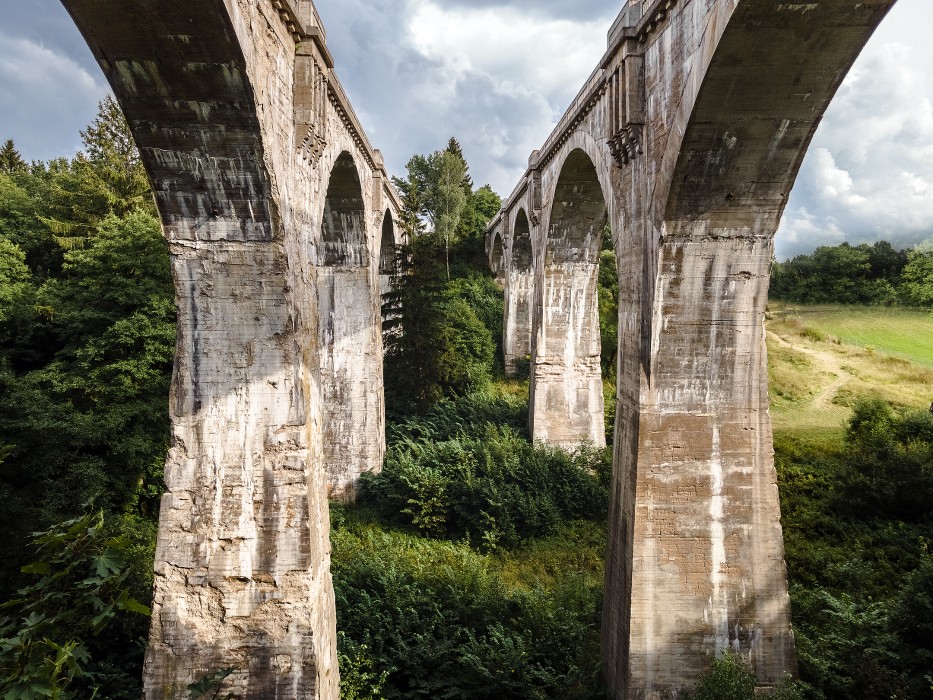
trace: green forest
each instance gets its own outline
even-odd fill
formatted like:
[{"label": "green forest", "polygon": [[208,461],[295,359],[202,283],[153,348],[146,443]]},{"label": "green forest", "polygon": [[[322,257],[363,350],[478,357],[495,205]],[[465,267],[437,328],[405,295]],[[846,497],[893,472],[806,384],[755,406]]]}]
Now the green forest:
[{"label": "green forest", "polygon": [[[484,248],[485,223],[500,210],[500,198],[487,186],[475,187],[458,143],[453,139],[435,153],[413,156],[396,185],[405,206],[402,225],[411,243],[396,250],[392,292],[384,298],[387,455],[382,473],[363,477],[356,505],[331,504],[332,569],[336,596],[342,697],[348,700],[601,698],[599,638],[612,451],[582,447],[571,453],[531,444],[528,432],[528,381],[503,378],[501,345],[503,297],[487,266]],[[0,577],[0,698],[138,699],[148,623],[156,526],[169,433],[167,404],[175,343],[175,309],[169,257],[143,168],[119,108],[109,99],[82,135],[85,148],[73,157],[27,165],[9,140],[0,151],[0,520],[7,549]],[[933,415],[918,401],[868,391],[834,400],[845,421],[826,431],[776,425],[775,443],[800,681],[789,679],[773,696],[814,700],[930,698],[933,692]],[[872,246],[836,246],[774,265],[772,298],[799,304],[865,304],[933,310],[933,246],[900,252],[880,242]],[[755,680],[738,657],[715,658],[688,700],[753,699]],[[614,253],[601,256],[599,297],[606,396],[612,398],[617,308]],[[771,382],[779,391],[779,410],[793,411],[805,401],[809,361],[799,351],[781,346]],[[831,352],[839,345],[817,328],[785,321],[789,337],[811,352]],[[222,698],[222,672],[188,688],[192,698]],[[892,368],[933,386],[933,374],[898,358]],[[612,439],[612,400],[607,403],[607,438]],[[888,362],[865,350],[863,362]]]}]

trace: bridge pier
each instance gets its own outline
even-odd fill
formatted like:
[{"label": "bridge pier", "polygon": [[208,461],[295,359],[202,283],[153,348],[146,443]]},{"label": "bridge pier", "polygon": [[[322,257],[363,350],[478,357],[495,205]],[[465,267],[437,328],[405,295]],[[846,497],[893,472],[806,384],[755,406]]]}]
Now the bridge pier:
[{"label": "bridge pier", "polygon": [[334,73],[321,26],[311,1],[239,2],[228,0],[63,0],[109,81],[132,130],[151,183],[171,255],[178,307],[178,339],[170,405],[171,433],[157,543],[152,621],[143,677],[144,700],[187,700],[187,686],[225,674],[218,696],[268,700],[334,700],[339,696],[334,600],[329,565],[328,464],[345,491],[362,469],[378,466],[383,449],[381,340],[371,211],[401,210],[379,155],[369,143]]},{"label": "bridge pier", "polygon": [[531,431],[534,439],[571,449],[585,442],[601,448],[605,443],[598,296],[599,255],[607,213],[607,208],[593,163],[582,150],[573,150],[567,158],[556,186],[545,242],[536,277],[530,400]]},{"label": "bridge pier", "polygon": [[330,495],[353,501],[359,476],[363,473],[381,470],[384,453],[384,412],[381,325],[378,272],[370,258],[376,236],[370,231],[358,172],[351,156],[345,151],[336,161],[330,176],[324,209],[318,277],[319,339],[321,351],[321,379],[324,405],[323,446]]},{"label": "bridge pier", "polygon": [[[784,568],[779,506],[768,403],[764,316],[772,248],[770,238],[751,235],[714,239],[701,235],[666,241],[660,253],[658,296],[654,301],[655,316],[666,320],[651,342],[652,380],[638,411],[620,411],[617,458],[628,472],[614,491],[609,552],[629,552],[628,557],[612,559],[607,576],[607,615],[604,621],[604,659],[614,696],[639,698],[674,697],[686,678],[697,677],[709,661],[694,650],[704,647],[712,657],[728,649],[750,659],[762,685],[774,685],[795,668]],[[617,601],[630,600],[629,612],[617,609]],[[637,428],[626,435],[625,422],[637,421]],[[622,658],[611,651],[628,647]],[[623,626],[617,617],[629,617]]]}]

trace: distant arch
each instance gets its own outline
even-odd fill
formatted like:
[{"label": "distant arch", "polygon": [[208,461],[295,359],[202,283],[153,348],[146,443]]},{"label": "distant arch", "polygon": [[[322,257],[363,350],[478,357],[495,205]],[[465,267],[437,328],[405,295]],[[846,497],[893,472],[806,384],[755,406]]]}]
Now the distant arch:
[{"label": "distant arch", "polygon": [[336,159],[330,174],[321,226],[321,253],[317,276],[321,378],[324,412],[322,425],[324,458],[331,496],[352,500],[360,473],[380,469],[383,453],[382,442],[384,415],[379,398],[381,391],[381,343],[377,279],[371,268],[369,218],[357,167],[351,155],[345,151]]},{"label": "distant arch", "polygon": [[389,276],[395,274],[396,242],[395,227],[391,212],[388,208],[384,214],[381,230],[381,236],[379,260],[379,271],[381,275]]},{"label": "distant arch", "polygon": [[369,263],[365,205],[358,170],[351,154],[344,150],[336,160],[331,170],[325,202],[321,238],[321,261],[324,266],[343,268],[367,267]]},{"label": "distant arch", "polygon": [[528,377],[531,350],[534,277],[531,232],[527,215],[523,207],[516,214],[512,228],[513,233],[505,289],[505,319],[503,333],[504,364],[507,374]]},{"label": "distant arch", "polygon": [[501,233],[498,230],[493,234],[490,252],[490,267],[497,281],[502,281],[505,273],[505,255]]},{"label": "distant arch", "polygon": [[595,164],[584,150],[576,148],[566,156],[554,187],[544,247],[539,289],[535,293],[539,311],[532,355],[531,426],[534,437],[563,447],[573,447],[586,440],[600,447],[605,444],[604,414],[600,360],[600,341],[598,303],[598,266],[603,230],[608,218],[608,208]]},{"label": "distant arch", "polygon": [[524,208],[520,208],[517,213],[513,227],[513,236],[511,258],[511,268],[519,272],[529,273],[533,268],[533,253],[529,220]]}]

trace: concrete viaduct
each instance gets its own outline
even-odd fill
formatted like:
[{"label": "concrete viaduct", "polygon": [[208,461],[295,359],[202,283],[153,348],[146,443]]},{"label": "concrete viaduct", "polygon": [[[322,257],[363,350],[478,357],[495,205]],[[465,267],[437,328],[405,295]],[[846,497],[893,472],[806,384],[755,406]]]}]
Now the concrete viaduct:
[{"label": "concrete viaduct", "polygon": [[[706,656],[729,646],[750,657],[763,686],[794,668],[767,400],[763,319],[774,231],[812,132],[852,61],[894,0],[636,0],[630,1],[611,30],[605,57],[543,147],[491,229],[490,248],[507,287],[507,358],[532,357],[532,425],[536,438],[562,445],[601,440],[602,411],[595,306],[595,265],[604,222],[611,224],[619,269],[620,333],[615,457],[602,655],[612,698],[670,698],[706,664]],[[357,474],[380,467],[384,450],[379,293],[400,207],[378,152],[368,141],[335,75],[319,18],[311,0],[62,0],[89,44],[126,115],[149,173],[172,258],[178,309],[178,342],[170,408],[172,431],[156,556],[153,616],[144,674],[144,699],[188,698],[187,685],[229,668],[223,693],[254,700],[339,697],[333,591],[329,571],[328,495],[351,496]]]},{"label": "concrete viaduct", "polygon": [[857,55],[895,0],[629,0],[609,32],[607,52],[543,146],[531,154],[527,171],[488,230],[489,263],[506,288],[504,345],[507,367],[515,371],[517,358],[531,357],[531,429],[535,439],[564,446],[604,442],[597,295],[598,260],[605,223],[611,226],[618,271],[619,332],[614,461],[601,656],[611,698],[672,699],[722,650],[730,648],[750,660],[762,686],[772,686],[795,669],[768,401],[764,321],[774,234],[806,150],[826,108]]},{"label": "concrete viaduct", "polygon": [[63,0],[107,77],[131,127],[149,175],[171,254],[178,310],[178,340],[170,407],[172,430],[159,527],[151,635],[145,663],[144,698],[189,698],[186,686],[227,668],[234,668],[223,689],[239,698],[336,698],[339,692],[329,538],[328,495],[350,495],[358,473],[380,468],[385,450],[380,306],[380,252],[392,247],[400,206],[379,154],[370,144],[335,74],[319,16],[308,0]]}]

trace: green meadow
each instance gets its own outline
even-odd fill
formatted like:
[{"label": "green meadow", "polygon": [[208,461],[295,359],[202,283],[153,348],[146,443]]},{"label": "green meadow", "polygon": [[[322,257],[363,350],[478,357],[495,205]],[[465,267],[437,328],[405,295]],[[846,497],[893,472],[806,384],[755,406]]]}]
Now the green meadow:
[{"label": "green meadow", "polygon": [[798,323],[802,326],[816,329],[841,344],[872,350],[878,353],[902,358],[923,366],[933,367],[933,313],[921,310],[890,307],[823,306],[779,305],[772,304],[774,311],[772,316],[788,323]]}]

